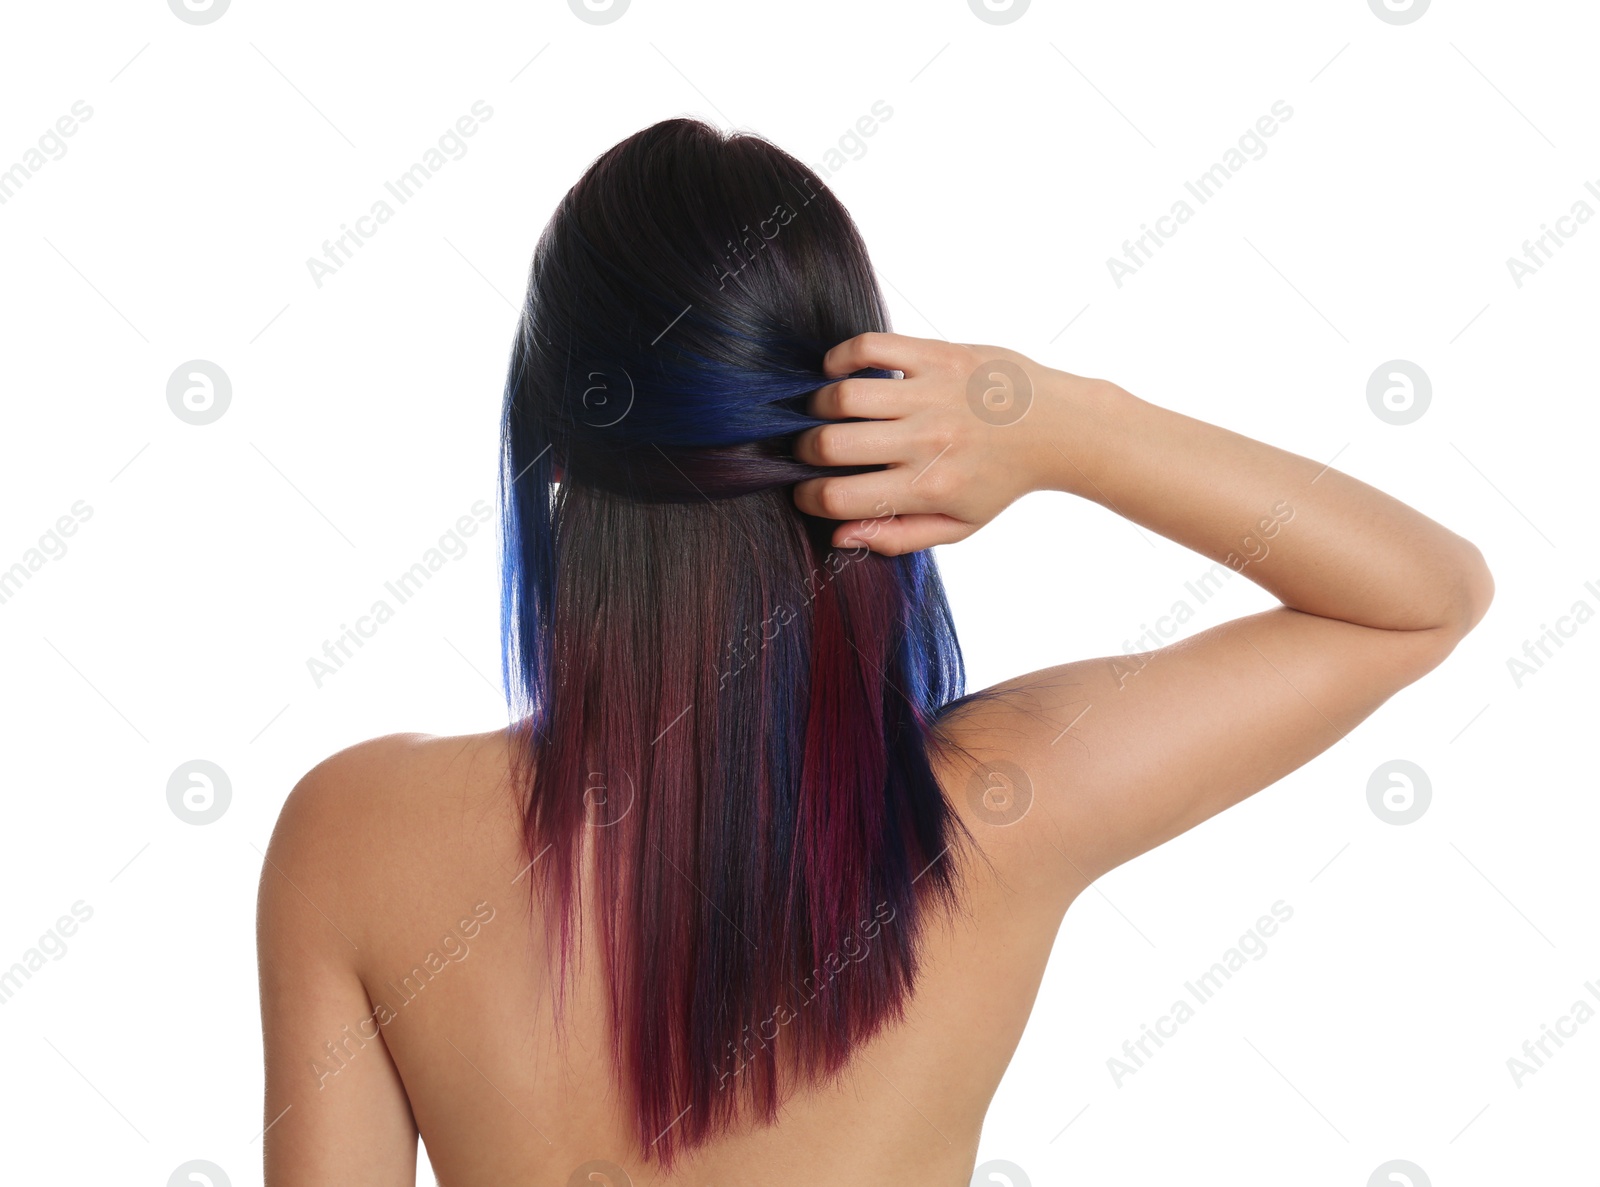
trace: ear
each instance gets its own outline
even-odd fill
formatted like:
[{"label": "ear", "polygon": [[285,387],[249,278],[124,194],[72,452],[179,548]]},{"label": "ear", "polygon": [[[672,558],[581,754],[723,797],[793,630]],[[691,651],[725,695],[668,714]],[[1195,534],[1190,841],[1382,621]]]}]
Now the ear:
[{"label": "ear", "polygon": [[564,468],[558,461],[553,464],[553,481],[560,482],[564,480]]}]

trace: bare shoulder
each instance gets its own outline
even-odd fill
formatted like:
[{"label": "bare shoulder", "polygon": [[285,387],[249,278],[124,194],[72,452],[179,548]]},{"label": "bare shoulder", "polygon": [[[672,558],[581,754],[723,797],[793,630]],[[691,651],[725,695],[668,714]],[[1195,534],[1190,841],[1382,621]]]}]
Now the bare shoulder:
[{"label": "bare shoulder", "polygon": [[510,749],[506,730],[467,735],[439,736],[417,733],[397,733],[362,741],[335,753],[313,766],[298,782],[287,798],[279,825],[306,817],[310,823],[335,823],[339,814],[372,810],[404,811],[436,803],[442,794],[460,796],[481,789],[486,778],[503,771]]},{"label": "bare shoulder", "polygon": [[366,740],[339,751],[316,764],[296,783],[283,804],[266,856],[262,882],[263,905],[272,893],[306,899],[348,933],[384,926],[385,903],[398,910],[465,871],[481,865],[487,856],[512,860],[515,852],[506,852],[512,803],[508,783],[509,734],[505,730],[451,737],[402,732]]},{"label": "bare shoulder", "polygon": [[437,941],[436,919],[453,917],[497,860],[487,846],[515,839],[515,831],[495,826],[515,817],[501,810],[505,748],[498,734],[448,738],[399,733],[365,741],[335,753],[312,767],[287,794],[263,864],[257,906],[257,948],[266,1069],[264,1153],[268,1182],[413,1182],[418,1130],[407,1089],[387,1037],[373,1043],[386,1019],[374,1009],[374,976],[392,976],[400,953],[410,959]]},{"label": "bare shoulder", "polygon": [[[304,859],[339,856],[343,863],[358,855],[351,848],[381,852],[382,846],[370,842],[398,841],[400,830],[472,805],[503,784],[509,751],[506,730],[452,737],[400,732],[362,741],[319,761],[294,785],[281,810],[274,838]],[[357,847],[348,846],[352,828],[369,844]]]}]

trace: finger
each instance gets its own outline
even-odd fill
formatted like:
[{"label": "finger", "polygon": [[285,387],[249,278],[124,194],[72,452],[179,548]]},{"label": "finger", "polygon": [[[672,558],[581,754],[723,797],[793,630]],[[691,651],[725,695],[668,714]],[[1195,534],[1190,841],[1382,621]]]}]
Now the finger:
[{"label": "finger", "polygon": [[862,474],[820,477],[799,482],[794,489],[794,503],[803,512],[820,518],[840,520],[857,520],[901,514],[927,513],[934,510],[925,498],[906,492],[906,466],[896,465],[887,470]]},{"label": "finger", "polygon": [[808,411],[812,416],[828,419],[854,418],[887,419],[899,416],[910,410],[916,402],[915,393],[907,387],[905,380],[853,377],[826,384],[813,393],[808,403]]},{"label": "finger", "polygon": [[893,517],[868,521],[853,521],[842,525],[835,532],[836,548],[855,548],[863,545],[880,554],[892,556],[918,551],[940,544],[952,543],[965,538],[973,532],[971,525],[943,514],[935,513]]},{"label": "finger", "polygon": [[804,431],[796,437],[793,449],[795,458],[810,465],[825,466],[888,465],[909,460],[909,450],[902,441],[904,432],[895,421],[858,421],[823,424]]},{"label": "finger", "polygon": [[935,348],[948,345],[938,341],[885,332],[867,332],[837,344],[824,355],[823,374],[840,378],[865,368],[877,368],[902,371],[907,377],[926,371],[931,364]]}]

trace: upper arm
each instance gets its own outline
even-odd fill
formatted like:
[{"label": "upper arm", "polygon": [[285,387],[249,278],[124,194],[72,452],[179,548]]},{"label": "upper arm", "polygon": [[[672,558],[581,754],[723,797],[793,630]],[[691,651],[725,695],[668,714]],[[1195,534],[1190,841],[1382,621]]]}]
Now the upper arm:
[{"label": "upper arm", "polygon": [[1458,628],[1394,632],[1280,608],[1230,621],[1145,655],[1104,657],[1066,664],[1004,682],[987,691],[1003,694],[956,706],[943,727],[978,760],[977,769],[1000,756],[1017,765],[1028,785],[1029,855],[1052,870],[1051,881],[1075,894],[1094,879],[1272,784],[1327,749],[1398,691],[1443,661],[1460,637]]},{"label": "upper arm", "polygon": [[415,1180],[417,1133],[404,1087],[385,1045],[374,1010],[357,970],[362,934],[359,880],[351,871],[362,830],[352,817],[362,758],[357,747],[323,763],[300,781],[285,803],[264,861],[259,890],[257,932],[266,1081],[263,1146],[268,1187],[356,1182],[411,1187]]}]

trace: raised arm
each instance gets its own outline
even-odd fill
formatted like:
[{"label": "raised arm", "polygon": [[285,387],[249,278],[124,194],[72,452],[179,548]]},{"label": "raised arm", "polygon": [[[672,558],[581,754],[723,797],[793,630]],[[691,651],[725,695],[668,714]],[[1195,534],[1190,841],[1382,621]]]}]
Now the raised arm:
[{"label": "raised arm", "polygon": [[1056,490],[1080,495],[1233,569],[1275,595],[1282,607],[1240,618],[1140,656],[1101,656],[1021,675],[945,715],[944,729],[978,758],[947,773],[947,787],[988,776],[986,764],[1014,763],[1031,786],[1031,820],[1007,835],[1029,837],[1049,877],[1070,896],[1096,877],[1273,783],[1326,749],[1396,692],[1437,666],[1483,615],[1493,595],[1492,578],[1476,547],[1414,509],[1338,470],[1138,399],[1112,383],[1073,376],[1002,349],[871,333],[836,346],[824,364],[831,376],[876,366],[905,373],[903,379],[845,379],[820,390],[812,404],[818,416],[874,419],[821,426],[800,438],[797,455],[824,465],[887,464],[888,470],[812,480],[795,488],[801,510],[844,520],[834,534],[891,553],[960,540],[1029,490]]}]

